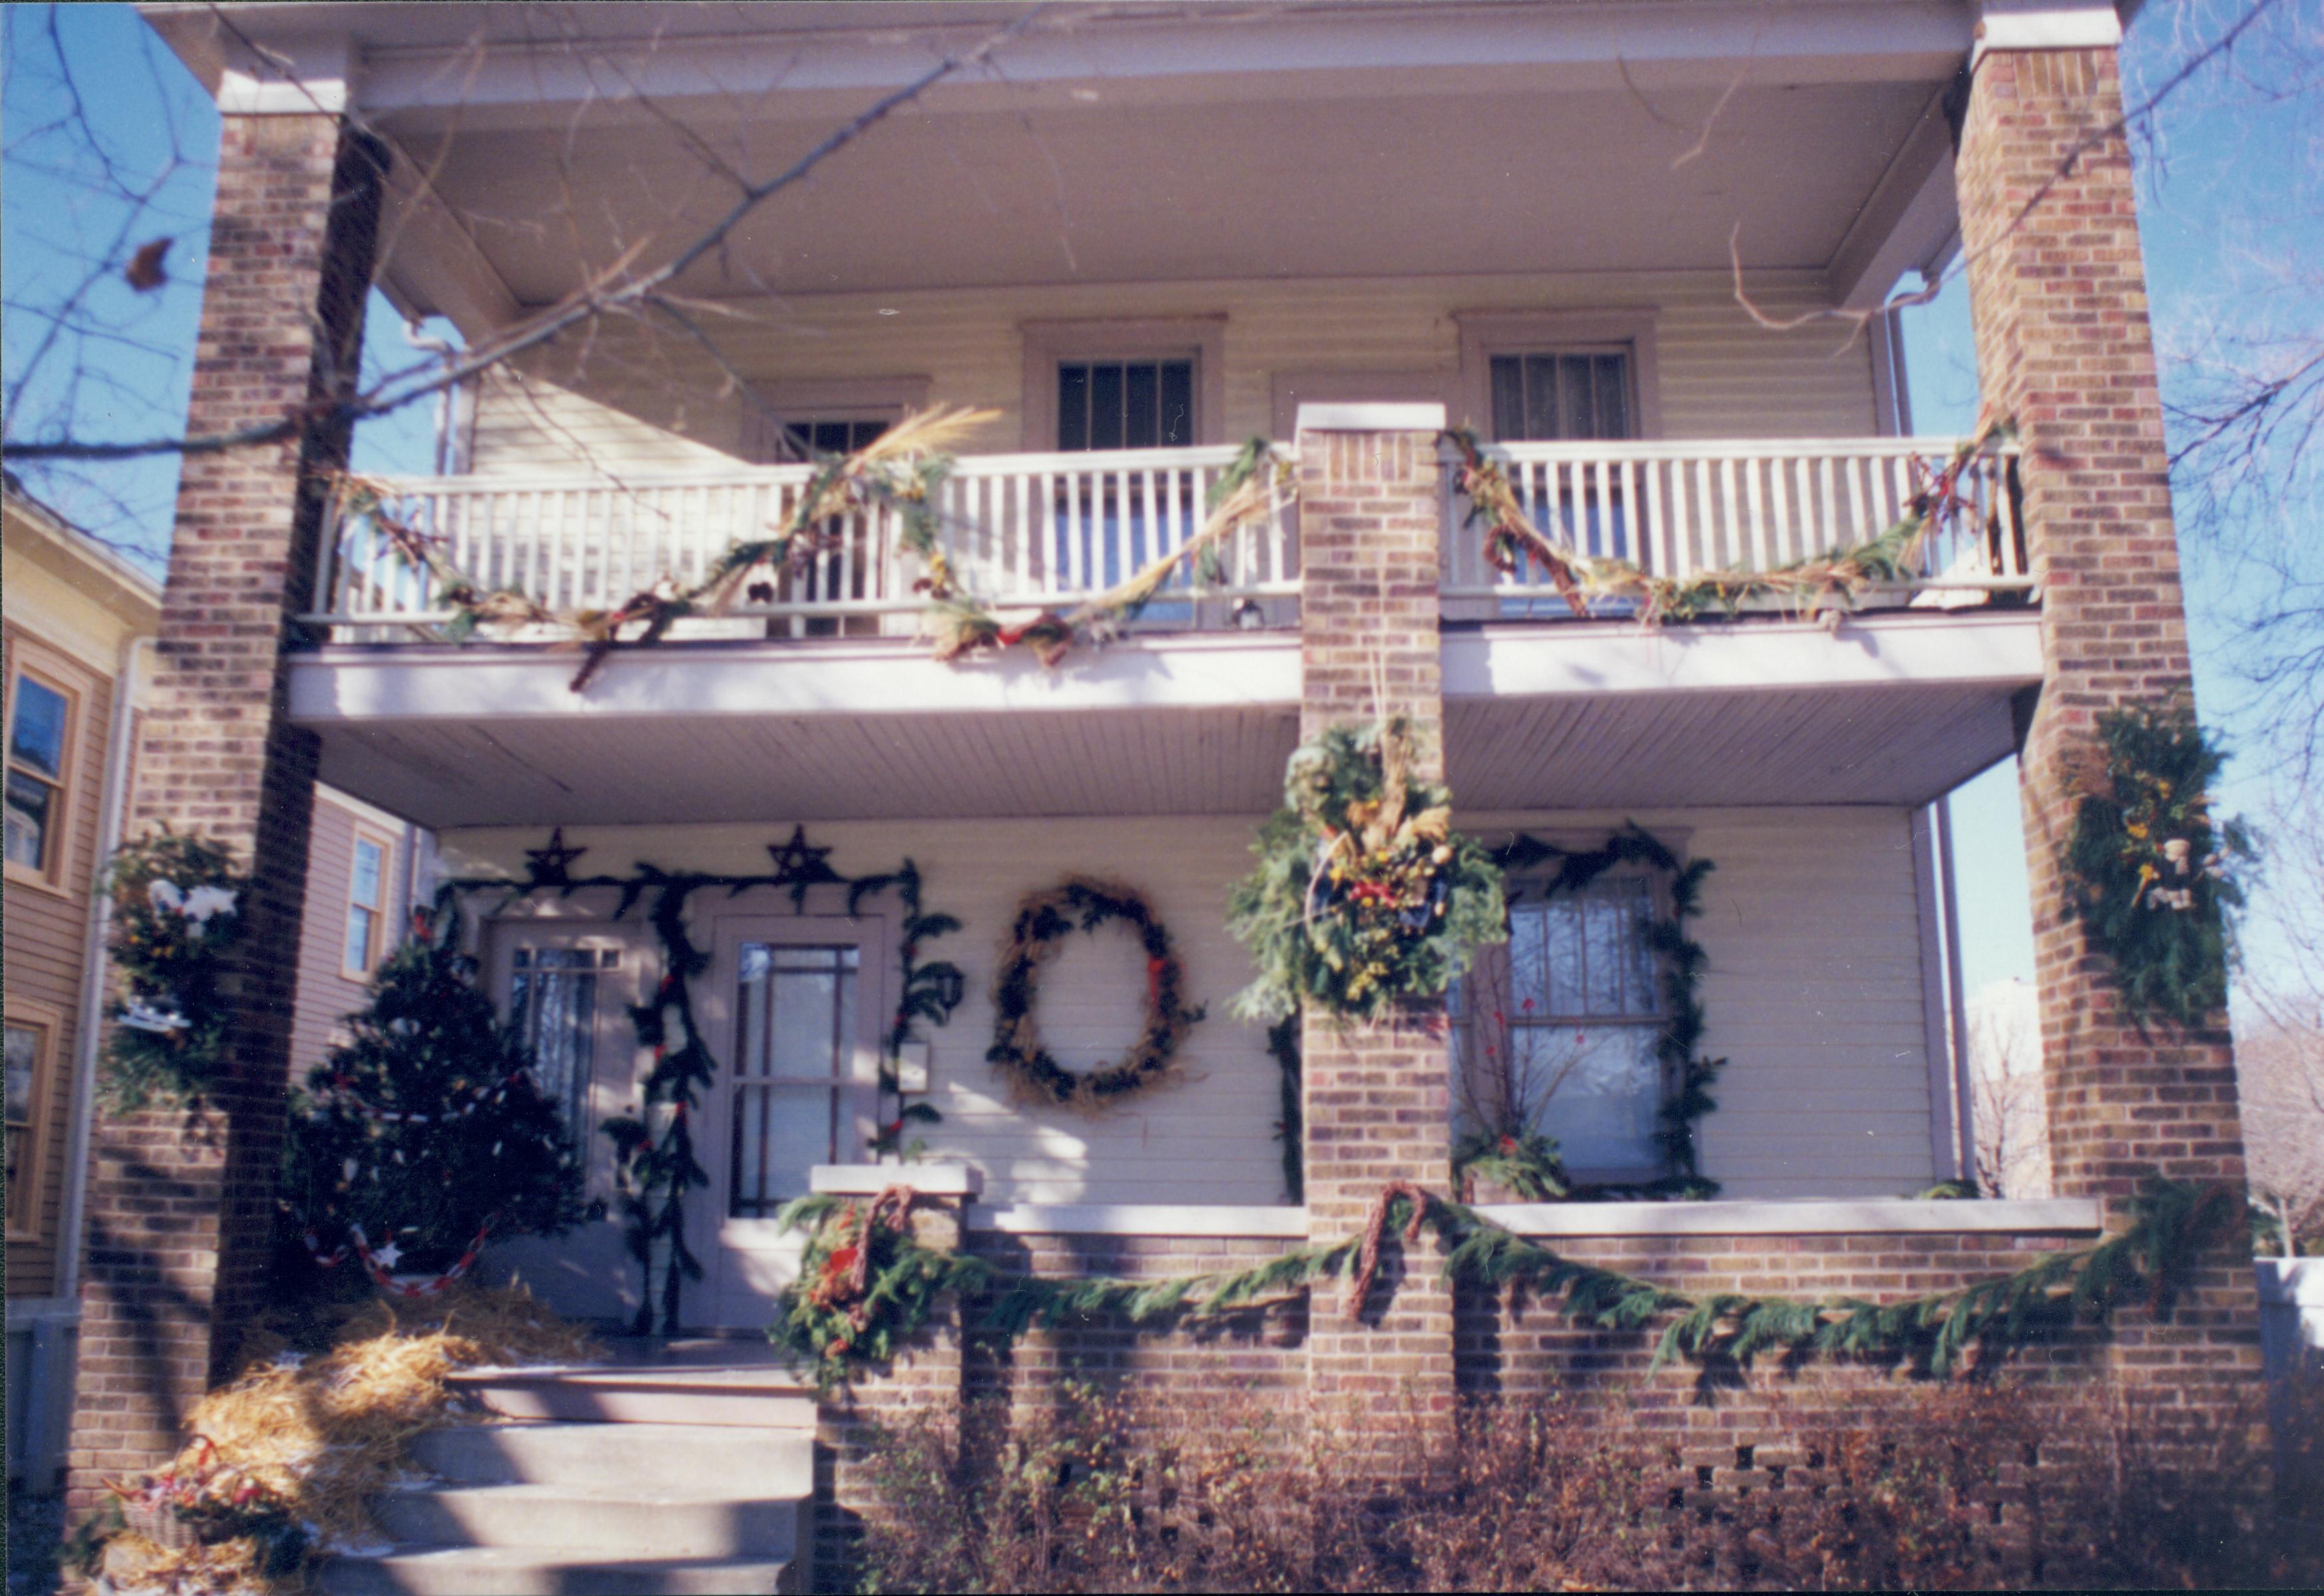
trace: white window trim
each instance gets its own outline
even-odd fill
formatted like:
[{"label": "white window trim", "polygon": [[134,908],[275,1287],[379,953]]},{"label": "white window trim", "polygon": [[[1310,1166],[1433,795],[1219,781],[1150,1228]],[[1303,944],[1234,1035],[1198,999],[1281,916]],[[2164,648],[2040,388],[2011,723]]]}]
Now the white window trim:
[{"label": "white window trim", "polygon": [[[352,827],[346,893],[346,909],[340,927],[341,977],[362,983],[369,983],[383,960],[393,933],[396,890],[394,872],[398,851],[397,840],[383,829],[358,820]],[[347,929],[358,906],[355,894],[360,847],[366,841],[379,847],[382,854],[376,927],[367,948],[368,964],[360,969],[347,960]]]},{"label": "white window trim", "polygon": [[744,404],[741,452],[745,458],[757,463],[779,463],[788,457],[777,427],[798,420],[897,422],[908,413],[926,407],[931,379],[926,375],[903,375],[889,377],[776,380],[752,383],[751,392],[758,402]]},{"label": "white window trim", "polygon": [[1613,309],[1548,311],[1456,311],[1454,318],[1460,332],[1461,363],[1457,411],[1483,436],[1491,432],[1490,360],[1494,355],[1532,353],[1580,353],[1594,347],[1626,346],[1629,352],[1638,439],[1663,438],[1655,339],[1657,313],[1654,309]]},{"label": "white window trim", "polygon": [[19,683],[27,676],[67,698],[67,711],[51,854],[44,868],[37,870],[11,860],[5,862],[5,880],[59,896],[74,897],[68,884],[78,880],[75,831],[88,706],[97,699],[97,682],[34,640],[20,636],[10,640],[5,720],[0,720],[0,770],[14,761],[7,756],[19,701]]},{"label": "white window trim", "polygon": [[1226,318],[1222,315],[1200,317],[1024,322],[1020,327],[1023,345],[1023,447],[1028,452],[1048,454],[1057,451],[1056,367],[1068,362],[1187,358],[1194,360],[1194,441],[1197,445],[1222,441],[1225,401],[1223,348]]},{"label": "white window trim", "polygon": [[26,1185],[22,1193],[7,1193],[6,1240],[37,1243],[47,1239],[41,1223],[42,1213],[42,1191],[48,1153],[51,1094],[54,1088],[65,1021],[63,1012],[36,1001],[11,995],[7,1004],[7,1023],[38,1031],[42,1038],[28,1115],[24,1155],[21,1167]]}]

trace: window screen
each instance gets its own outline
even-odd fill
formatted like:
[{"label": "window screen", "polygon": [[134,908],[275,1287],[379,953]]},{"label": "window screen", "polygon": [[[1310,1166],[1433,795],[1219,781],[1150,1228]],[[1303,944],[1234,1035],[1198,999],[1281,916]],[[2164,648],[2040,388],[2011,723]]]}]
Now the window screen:
[{"label": "window screen", "polygon": [[1489,362],[1493,422],[1496,438],[1501,440],[1582,440],[1626,438],[1633,435],[1630,358],[1624,351],[1513,354],[1492,356]]},{"label": "window screen", "polygon": [[829,420],[809,419],[787,421],[783,429],[794,444],[802,450],[825,454],[846,454],[865,447],[887,430],[890,423],[883,420]]},{"label": "window screen", "polygon": [[1193,360],[1061,363],[1058,368],[1058,449],[1064,451],[1178,447],[1193,444]]}]

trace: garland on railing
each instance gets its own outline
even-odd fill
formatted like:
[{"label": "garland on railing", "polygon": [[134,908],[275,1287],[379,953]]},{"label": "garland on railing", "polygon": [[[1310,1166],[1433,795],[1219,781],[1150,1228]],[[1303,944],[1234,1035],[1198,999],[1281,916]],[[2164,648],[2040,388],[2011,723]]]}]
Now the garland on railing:
[{"label": "garland on railing", "polygon": [[662,946],[662,975],[651,998],[629,1010],[640,1046],[651,1049],[654,1060],[637,1112],[607,1120],[600,1129],[615,1145],[617,1193],[629,1228],[625,1241],[642,1278],[636,1333],[652,1333],[657,1324],[654,1259],[664,1254],[659,1308],[659,1331],[672,1333],[678,1324],[683,1280],[701,1278],[703,1268],[686,1241],[686,1193],[710,1182],[696,1156],[691,1120],[718,1068],[692,1007],[692,982],[710,965],[711,955],[692,943],[686,918],[687,901],[696,891],[723,888],[730,897],[755,887],[787,890],[798,910],[816,886],[844,887],[847,916],[855,917],[866,898],[893,890],[906,913],[899,927],[900,997],[885,1038],[879,1078],[883,1102],[897,1101],[897,1116],[882,1120],[869,1146],[876,1153],[897,1151],[906,1124],[941,1120],[931,1104],[901,1102],[898,1066],[903,1047],[918,1038],[918,1021],[945,1025],[964,994],[958,966],[919,959],[925,942],[961,928],[956,918],[922,909],[920,872],[908,858],[897,872],[850,878],[830,868],[829,849],[809,846],[802,826],[786,844],[768,848],[775,868],[768,874],[668,872],[642,863],[631,876],[573,876],[569,866],[587,850],[566,846],[559,828],[545,848],[529,851],[526,878],[463,878],[446,882],[439,901],[466,891],[502,890],[509,901],[544,890],[567,897],[586,888],[611,888],[620,893],[612,918],[620,921],[651,891],[649,920]]},{"label": "garland on railing", "polygon": [[898,515],[899,542],[930,567],[923,586],[944,582],[942,557],[936,547],[934,496],[954,465],[948,449],[996,416],[994,411],[941,408],[907,417],[853,454],[824,456],[788,515],[763,538],[737,540],[717,557],[701,580],[687,586],[666,575],[612,609],[553,612],[512,588],[484,592],[445,555],[443,536],[425,531],[389,508],[396,497],[392,486],[348,473],[336,481],[337,519],[367,519],[405,560],[436,578],[435,602],[456,613],[445,635],[464,641],[485,624],[550,624],[565,628],[584,651],[584,661],[568,686],[579,693],[616,649],[654,645],[683,617],[725,613],[739,595],[753,602],[771,602],[778,573],[803,571],[814,558],[835,547],[829,529],[841,518],[876,504]]},{"label": "garland on railing", "polygon": [[2188,1028],[2205,1025],[2227,1005],[2227,971],[2234,950],[2234,916],[2245,899],[2235,872],[2254,854],[2249,834],[2239,819],[2214,820],[2209,792],[2225,761],[2225,752],[2198,725],[2190,705],[2182,695],[2159,703],[2125,706],[2099,714],[2093,741],[2070,767],[2070,782],[2078,801],[2063,861],[2070,884],[2067,911],[2085,923],[2092,942],[2111,959],[2123,1009],[2136,1024],[2160,1015]]},{"label": "garland on railing", "polygon": [[1687,927],[1702,914],[1701,889],[1716,866],[1707,858],[1683,863],[1671,848],[1634,822],[1629,821],[1599,849],[1572,851],[1521,834],[1492,854],[1493,863],[1510,877],[1554,862],[1557,873],[1541,884],[1545,897],[1581,890],[1616,867],[1644,865],[1666,878],[1669,912],[1655,916],[1645,928],[1647,946],[1657,957],[1665,1013],[1655,1047],[1669,1091],[1658,1112],[1657,1140],[1669,1172],[1664,1178],[1640,1186],[1593,1191],[1590,1195],[1711,1197],[1720,1185],[1701,1173],[1695,1123],[1718,1106],[1710,1093],[1728,1060],[1705,1056],[1698,1050],[1708,1025],[1699,990],[1709,955]]},{"label": "garland on railing", "polygon": [[1505,575],[1515,575],[1528,559],[1543,567],[1573,613],[1587,616],[1600,602],[1628,602],[1643,625],[1689,621],[1715,609],[1732,617],[1749,600],[1773,598],[1802,616],[1821,611],[1834,624],[1869,588],[1906,583],[1915,577],[1927,540],[1967,505],[1959,484],[1966,466],[2008,429],[1989,416],[1934,470],[1914,459],[1914,492],[1903,517],[1869,541],[1764,569],[1738,567],[1673,577],[1651,573],[1632,560],[1584,554],[1536,528],[1501,465],[1485,457],[1473,429],[1452,428],[1441,435],[1461,456],[1455,484],[1471,503],[1465,524],[1485,523],[1484,553],[1489,564]]},{"label": "garland on railing", "polygon": [[[1019,1101],[1096,1112],[1167,1079],[1186,1031],[1204,1017],[1204,1010],[1182,1003],[1184,975],[1167,931],[1138,892],[1122,887],[1075,876],[1057,887],[1029,894],[1019,905],[994,983],[995,1031],[986,1058],[1004,1075]],[[1043,1043],[1036,1013],[1038,972],[1063,940],[1076,929],[1092,932],[1117,919],[1135,929],[1146,956],[1145,1019],[1139,1040],[1122,1059],[1103,1067],[1074,1072],[1062,1067]]]},{"label": "garland on railing", "polygon": [[1222,472],[1206,492],[1206,522],[1185,545],[1157,558],[1121,582],[1065,612],[1047,607],[1014,626],[1004,625],[986,601],[956,588],[939,555],[933,555],[920,586],[933,600],[924,617],[924,630],[935,640],[936,658],[946,660],[1020,646],[1031,649],[1045,666],[1057,666],[1075,647],[1102,645],[1118,636],[1122,626],[1138,616],[1181,567],[1192,567],[1198,584],[1222,581],[1221,547],[1236,530],[1265,517],[1280,494],[1295,491],[1296,477],[1266,438],[1253,438]]},{"label": "garland on railing", "polygon": [[248,886],[226,847],[164,829],[154,835],[123,844],[107,863],[102,881],[112,908],[107,952],[125,990],[109,1000],[105,1012],[113,1024],[101,1056],[98,1092],[115,1112],[134,1112],[155,1101],[193,1103],[208,1089],[225,1063],[228,1010],[218,983],[225,955],[243,934],[240,904]]},{"label": "garland on railing", "polygon": [[1649,1373],[1677,1359],[1748,1366],[1758,1354],[1905,1362],[1940,1379],[1957,1372],[1970,1348],[1997,1358],[2078,1322],[2102,1323],[2135,1295],[2165,1310],[2204,1246],[2230,1232],[2241,1204],[2236,1192],[2153,1178],[2133,1201],[2128,1229],[2092,1246],[2051,1254],[2014,1273],[1894,1302],[1728,1293],[1698,1297],[1564,1256],[1496,1224],[1467,1206],[1397,1181],[1382,1189],[1362,1236],[1293,1250],[1254,1267],[1145,1281],[1104,1278],[1052,1279],[1009,1272],[982,1258],[927,1249],[908,1233],[908,1195],[867,1212],[843,1197],[813,1195],[787,1205],[778,1222],[809,1232],[800,1283],[786,1289],[770,1335],[829,1388],[891,1356],[929,1323],[944,1291],[983,1299],[983,1312],[968,1334],[1011,1342],[1034,1327],[1112,1315],[1138,1326],[1255,1310],[1292,1299],[1320,1279],[1351,1274],[1348,1315],[1360,1319],[1378,1253],[1388,1235],[1432,1232],[1444,1250],[1443,1279],[1479,1289],[1525,1291],[1584,1328],[1627,1333],[1662,1324]]},{"label": "garland on railing", "polygon": [[1252,954],[1259,976],[1233,1001],[1243,1017],[1272,1020],[1309,1001],[1335,1016],[1377,1019],[1407,1000],[1441,995],[1465,965],[1472,947],[1507,936],[1500,873],[1480,844],[1450,830],[1450,795],[1442,784],[1416,777],[1415,732],[1401,717],[1377,725],[1334,725],[1295,752],[1286,765],[1284,807],[1265,823],[1252,849],[1259,863],[1230,895],[1230,928]]}]

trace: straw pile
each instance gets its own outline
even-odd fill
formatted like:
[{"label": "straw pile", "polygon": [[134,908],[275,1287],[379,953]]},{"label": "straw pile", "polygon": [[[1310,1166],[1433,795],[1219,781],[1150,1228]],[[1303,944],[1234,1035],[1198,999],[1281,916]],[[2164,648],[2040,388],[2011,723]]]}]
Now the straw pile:
[{"label": "straw pile", "polygon": [[[189,1430],[215,1447],[215,1467],[228,1469],[279,1495],[311,1533],[318,1551],[377,1538],[366,1506],[401,1468],[411,1436],[431,1428],[476,1418],[456,1407],[445,1377],[464,1368],[584,1361],[595,1351],[586,1333],[550,1313],[520,1287],[459,1292],[424,1305],[374,1304],[346,1324],[328,1351],[304,1360],[287,1352],[252,1367],[237,1380],[206,1396],[189,1415]],[[263,1577],[254,1545],[245,1539],[170,1549],[126,1532],[106,1544],[104,1572],[118,1590],[162,1591],[279,1592],[304,1588],[304,1568],[286,1579]],[[172,1466],[190,1471],[205,1464],[201,1447],[191,1440]]]}]

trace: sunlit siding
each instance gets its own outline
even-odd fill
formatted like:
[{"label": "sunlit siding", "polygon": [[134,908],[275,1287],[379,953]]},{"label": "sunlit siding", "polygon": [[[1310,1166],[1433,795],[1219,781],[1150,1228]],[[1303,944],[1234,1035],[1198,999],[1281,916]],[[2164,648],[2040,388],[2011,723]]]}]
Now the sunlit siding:
[{"label": "sunlit siding", "polygon": [[[971,405],[1001,412],[978,446],[994,451],[1023,448],[1024,321],[1201,316],[1223,318],[1224,439],[1272,431],[1271,385],[1277,373],[1331,371],[1458,373],[1458,311],[1653,309],[1662,430],[1669,438],[1853,436],[1876,432],[1870,363],[1864,342],[1831,321],[1776,331],[1750,316],[1723,272],[1623,276],[1479,277],[1045,286],[932,292],[797,296],[717,323],[715,336],[733,366],[759,381],[926,376],[929,402]],[[742,447],[745,402],[687,346],[607,327],[581,345],[548,351],[530,361],[530,381],[498,381],[478,401],[471,458],[477,471],[676,468],[715,461]],[[1753,301],[1769,321],[1825,305],[1819,274],[1766,273],[1752,281]]]},{"label": "sunlit siding", "polygon": [[410,842],[405,827],[364,806],[360,807],[330,790],[318,789],[314,806],[292,1042],[293,1078],[303,1084],[306,1074],[345,1033],[344,1018],[365,1006],[369,983],[346,973],[345,960],[355,835],[358,829],[390,842],[395,851],[389,866],[382,933],[390,946],[402,936],[408,919],[406,853]]}]

